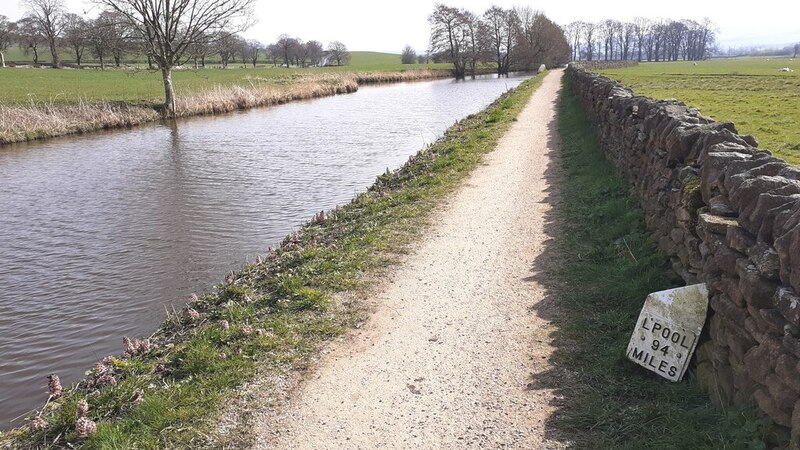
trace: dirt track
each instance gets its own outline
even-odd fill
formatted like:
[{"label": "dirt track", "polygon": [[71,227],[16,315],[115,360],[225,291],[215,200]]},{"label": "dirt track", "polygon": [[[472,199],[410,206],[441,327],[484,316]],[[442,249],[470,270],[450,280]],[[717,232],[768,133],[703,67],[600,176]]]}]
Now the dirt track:
[{"label": "dirt track", "polygon": [[556,99],[563,72],[554,70],[547,77],[497,147],[454,196],[410,257],[397,269],[374,300],[377,311],[362,329],[338,343],[291,397],[288,404],[274,416],[259,424],[257,448],[533,448],[562,448],[561,444],[544,439],[544,421],[553,411],[553,392],[527,388],[535,374],[548,370],[548,357],[552,351],[548,336],[553,326],[538,316],[533,307],[543,301],[546,292],[534,279],[539,270],[534,263],[548,239],[544,222],[551,205],[544,201],[553,189],[544,172],[556,162],[553,129]]}]

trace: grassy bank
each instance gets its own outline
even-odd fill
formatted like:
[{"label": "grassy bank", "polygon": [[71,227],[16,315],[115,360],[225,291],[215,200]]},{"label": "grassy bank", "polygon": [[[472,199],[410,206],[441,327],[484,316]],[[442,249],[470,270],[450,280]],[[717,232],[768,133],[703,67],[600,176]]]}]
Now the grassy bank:
[{"label": "grassy bank", "polygon": [[[451,72],[440,70],[409,70],[401,72],[351,72],[347,73],[319,72],[287,73],[280,77],[270,71],[243,71],[230,75],[234,72],[209,70],[208,73],[220,73],[232,78],[209,78],[193,89],[181,83],[177,91],[177,115],[181,117],[205,114],[215,114],[261,106],[266,106],[357,91],[359,85],[389,82],[411,81],[449,77]],[[5,104],[0,104],[0,144],[5,144],[113,128],[128,127],[159,120],[159,100],[149,97],[140,97],[141,93],[129,94],[124,86],[136,86],[119,78],[124,72],[97,72],[89,75],[104,79],[95,85],[89,83],[96,97],[103,100],[86,101],[60,94],[53,100],[37,101],[34,94],[30,101]],[[60,79],[55,85],[62,90],[69,90],[69,82]],[[39,69],[10,69],[17,72],[15,80],[31,80],[18,75],[25,70],[35,71]],[[70,71],[47,69],[38,72],[62,74]],[[9,70],[0,70],[0,86],[3,76]],[[14,93],[5,95],[21,95],[25,88]],[[79,94],[81,90],[77,87],[72,91]],[[84,72],[73,71],[82,77]]]},{"label": "grassy bank", "polygon": [[[210,293],[190,301],[184,309],[171,315],[150,339],[129,343],[123,356],[105,359],[88,372],[87,379],[43,408],[40,421],[31,421],[29,427],[3,434],[0,440],[21,447],[61,448],[71,446],[90,448],[190,448],[225,445],[219,440],[217,418],[235,388],[254,378],[303,367],[324,343],[362,321],[365,315],[359,300],[369,293],[369,280],[392,265],[422,233],[433,209],[477,166],[511,124],[541,80],[540,76],[503,95],[484,111],[458,122],[438,141],[409,159],[402,168],[379,176],[373,186],[345,206],[314,218],[262,259],[231,275]],[[97,431],[85,437],[79,435],[76,425],[81,400],[88,402],[88,419],[97,423]]]},{"label": "grassy bank", "polygon": [[[606,75],[632,87],[637,94],[658,98],[676,98],[699,110],[704,114],[717,120],[734,122],[739,132],[755,135],[761,146],[792,163],[800,165],[800,61],[787,58],[733,58],[694,62],[643,63],[636,67],[600,71]],[[783,67],[791,68],[795,72],[780,72]]]},{"label": "grassy bank", "polygon": [[547,425],[573,440],[577,448],[598,449],[749,449],[764,448],[759,439],[760,425],[749,410],[717,411],[689,372],[688,381],[675,384],[658,378],[626,360],[625,348],[647,293],[672,287],[668,278],[665,258],[660,255],[645,229],[643,215],[630,195],[628,187],[605,158],[596,137],[567,85],[560,100],[558,129],[563,145],[564,186],[561,216],[560,263],[555,271],[556,287],[565,316],[555,339],[559,346],[552,360],[559,369],[552,386],[565,397],[560,409]]}]

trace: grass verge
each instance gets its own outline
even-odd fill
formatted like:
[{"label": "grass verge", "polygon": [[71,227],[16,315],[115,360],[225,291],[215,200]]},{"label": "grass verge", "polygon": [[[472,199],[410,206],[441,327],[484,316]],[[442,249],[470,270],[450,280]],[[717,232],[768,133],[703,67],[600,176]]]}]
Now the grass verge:
[{"label": "grass verge", "polygon": [[560,100],[558,130],[562,142],[564,175],[561,248],[566,256],[555,273],[565,318],[554,342],[562,343],[553,356],[554,364],[570,373],[573,379],[568,389],[556,384],[566,398],[564,405],[548,424],[573,440],[576,448],[599,449],[765,449],[760,437],[764,430],[752,409],[720,411],[714,408],[692,374],[682,383],[667,382],[626,361],[625,348],[647,293],[672,287],[667,276],[667,266],[645,228],[643,214],[629,194],[629,188],[606,159],[596,137],[568,84]]},{"label": "grass verge", "polygon": [[[483,111],[454,124],[440,140],[410,158],[402,168],[380,175],[373,186],[343,207],[319,215],[284,240],[279,248],[270,251],[266,258],[229,275],[211,294],[192,299],[182,311],[173,313],[151,338],[125,342],[126,352],[120,357],[107,357],[87,373],[87,379],[50,401],[28,427],[0,435],[0,445],[25,448],[193,448],[214,445],[218,413],[233,390],[258,374],[279,373],[304,364],[328,341],[363,320],[363,311],[356,297],[341,293],[368,292],[368,279],[395,263],[411,241],[418,238],[434,207],[458,186],[496,144],[541,82],[541,74],[500,97]],[[82,436],[78,426],[81,400],[89,404],[86,419],[96,423],[96,432]]]}]

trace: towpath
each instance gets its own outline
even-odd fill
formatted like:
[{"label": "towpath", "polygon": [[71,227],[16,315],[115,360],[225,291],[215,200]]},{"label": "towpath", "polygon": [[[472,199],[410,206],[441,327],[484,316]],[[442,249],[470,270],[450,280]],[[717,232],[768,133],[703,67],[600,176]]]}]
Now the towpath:
[{"label": "towpath", "polygon": [[551,323],[540,316],[547,307],[546,290],[536,280],[543,270],[540,256],[549,238],[546,226],[556,183],[552,173],[558,173],[555,136],[556,100],[563,72],[551,71],[497,147],[451,200],[416,249],[394,272],[374,300],[376,312],[362,328],[336,344],[273,417],[259,422],[257,448],[347,449],[400,448],[418,449],[505,448],[562,448],[562,444],[545,440],[544,420],[554,411],[552,391],[530,387],[537,374],[549,370]]}]

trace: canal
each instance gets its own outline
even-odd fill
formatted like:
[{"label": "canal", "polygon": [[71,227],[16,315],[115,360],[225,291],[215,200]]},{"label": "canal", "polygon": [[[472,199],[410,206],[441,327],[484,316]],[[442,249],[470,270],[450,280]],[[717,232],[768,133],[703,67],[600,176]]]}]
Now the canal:
[{"label": "canal", "polygon": [[206,290],[247,261],[252,261],[317,212],[345,203],[372,184],[378,174],[401,165],[412,154],[438,138],[455,121],[479,110],[526,77],[486,78],[465,81],[443,80],[362,87],[355,93],[212,117],[202,117],[117,131],[0,147],[0,428],[7,428],[10,420],[45,403],[48,373],[58,373],[65,384],[76,382],[93,363],[106,355],[122,353],[122,336],[150,335],[164,317],[164,306],[183,303],[191,293]]}]

